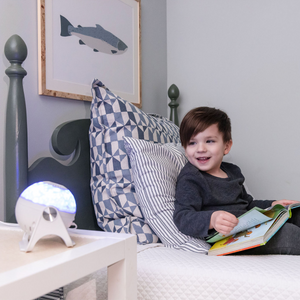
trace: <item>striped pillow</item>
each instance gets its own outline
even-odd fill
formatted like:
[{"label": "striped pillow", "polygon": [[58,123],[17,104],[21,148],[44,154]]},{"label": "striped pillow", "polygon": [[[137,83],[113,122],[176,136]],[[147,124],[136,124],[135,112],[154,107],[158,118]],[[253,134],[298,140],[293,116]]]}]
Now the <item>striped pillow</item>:
[{"label": "striped pillow", "polygon": [[124,137],[125,148],[129,156],[132,169],[136,192],[140,202],[141,209],[146,220],[152,229],[157,235],[166,247],[185,250],[200,253],[206,253],[210,247],[205,241],[185,235],[179,231],[173,221],[176,182],[180,171],[187,161],[182,146],[179,144],[170,143],[162,144],[155,144],[144,140],[140,140],[129,137]]}]

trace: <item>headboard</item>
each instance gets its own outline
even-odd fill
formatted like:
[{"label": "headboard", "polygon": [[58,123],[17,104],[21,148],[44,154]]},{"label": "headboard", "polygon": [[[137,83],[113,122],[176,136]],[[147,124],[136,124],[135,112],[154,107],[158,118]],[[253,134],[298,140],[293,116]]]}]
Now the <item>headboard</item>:
[{"label": "headboard", "polygon": [[[55,152],[60,155],[72,155],[72,160],[66,165],[62,164],[52,157],[41,158],[36,161],[28,168],[27,122],[26,115],[26,106],[22,80],[27,73],[21,66],[27,55],[27,48],[25,43],[19,35],[14,35],[6,42],[5,49],[5,55],[12,65],[5,72],[10,77],[9,91],[7,101],[6,128],[5,177],[6,221],[11,222],[16,222],[14,212],[17,199],[23,190],[28,186],[36,182],[48,180],[61,184],[68,188],[73,194],[76,200],[77,208],[75,222],[80,229],[101,230],[97,224],[92,199],[90,187],[90,158],[89,133],[90,119],[83,119],[66,122],[57,127],[53,133],[51,139],[52,146]],[[178,119],[177,110],[178,104],[176,101],[179,95],[179,91],[176,85],[172,84],[168,91],[168,95],[171,100],[169,104],[170,108],[170,120],[178,125]]]}]

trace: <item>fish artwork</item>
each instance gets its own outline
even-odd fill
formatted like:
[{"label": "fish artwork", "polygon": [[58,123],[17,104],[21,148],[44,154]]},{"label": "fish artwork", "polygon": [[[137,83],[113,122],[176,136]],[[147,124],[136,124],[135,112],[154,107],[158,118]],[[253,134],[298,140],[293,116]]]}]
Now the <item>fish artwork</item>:
[{"label": "fish artwork", "polygon": [[94,52],[99,52],[116,55],[119,54],[123,54],[129,47],[121,40],[110,32],[106,30],[98,24],[96,24],[96,27],[83,27],[79,25],[76,29],[66,18],[60,15],[61,25],[61,33],[60,35],[64,37],[75,36],[79,38],[79,45],[85,45],[93,49]]}]

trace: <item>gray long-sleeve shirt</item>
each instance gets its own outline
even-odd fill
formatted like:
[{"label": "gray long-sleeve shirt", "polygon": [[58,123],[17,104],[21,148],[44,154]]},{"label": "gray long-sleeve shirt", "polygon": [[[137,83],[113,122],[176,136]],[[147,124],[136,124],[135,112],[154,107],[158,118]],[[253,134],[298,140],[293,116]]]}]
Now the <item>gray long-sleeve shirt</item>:
[{"label": "gray long-sleeve shirt", "polygon": [[203,238],[209,235],[209,226],[212,213],[218,210],[223,210],[232,213],[237,217],[249,210],[255,206],[262,208],[266,208],[272,205],[273,200],[253,200],[253,197],[246,192],[243,184],[245,179],[241,172],[240,168],[233,164],[222,162],[221,169],[227,174],[228,178],[220,178],[201,171],[188,162],[184,167],[180,173],[177,180],[175,202],[174,221],[179,230],[184,234],[199,238]]}]

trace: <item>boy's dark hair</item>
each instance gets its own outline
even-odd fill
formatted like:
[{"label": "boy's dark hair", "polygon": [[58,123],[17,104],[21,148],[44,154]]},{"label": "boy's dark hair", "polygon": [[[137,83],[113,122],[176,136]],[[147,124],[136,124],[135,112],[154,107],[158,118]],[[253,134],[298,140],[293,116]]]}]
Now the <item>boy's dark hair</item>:
[{"label": "boy's dark hair", "polygon": [[210,126],[214,124],[217,124],[219,132],[223,134],[223,141],[226,143],[232,139],[231,134],[231,123],[230,119],[226,113],[218,109],[209,107],[199,107],[189,111],[185,116],[182,121],[180,127],[180,136],[182,147],[186,148],[188,144],[192,137],[205,130]]}]

